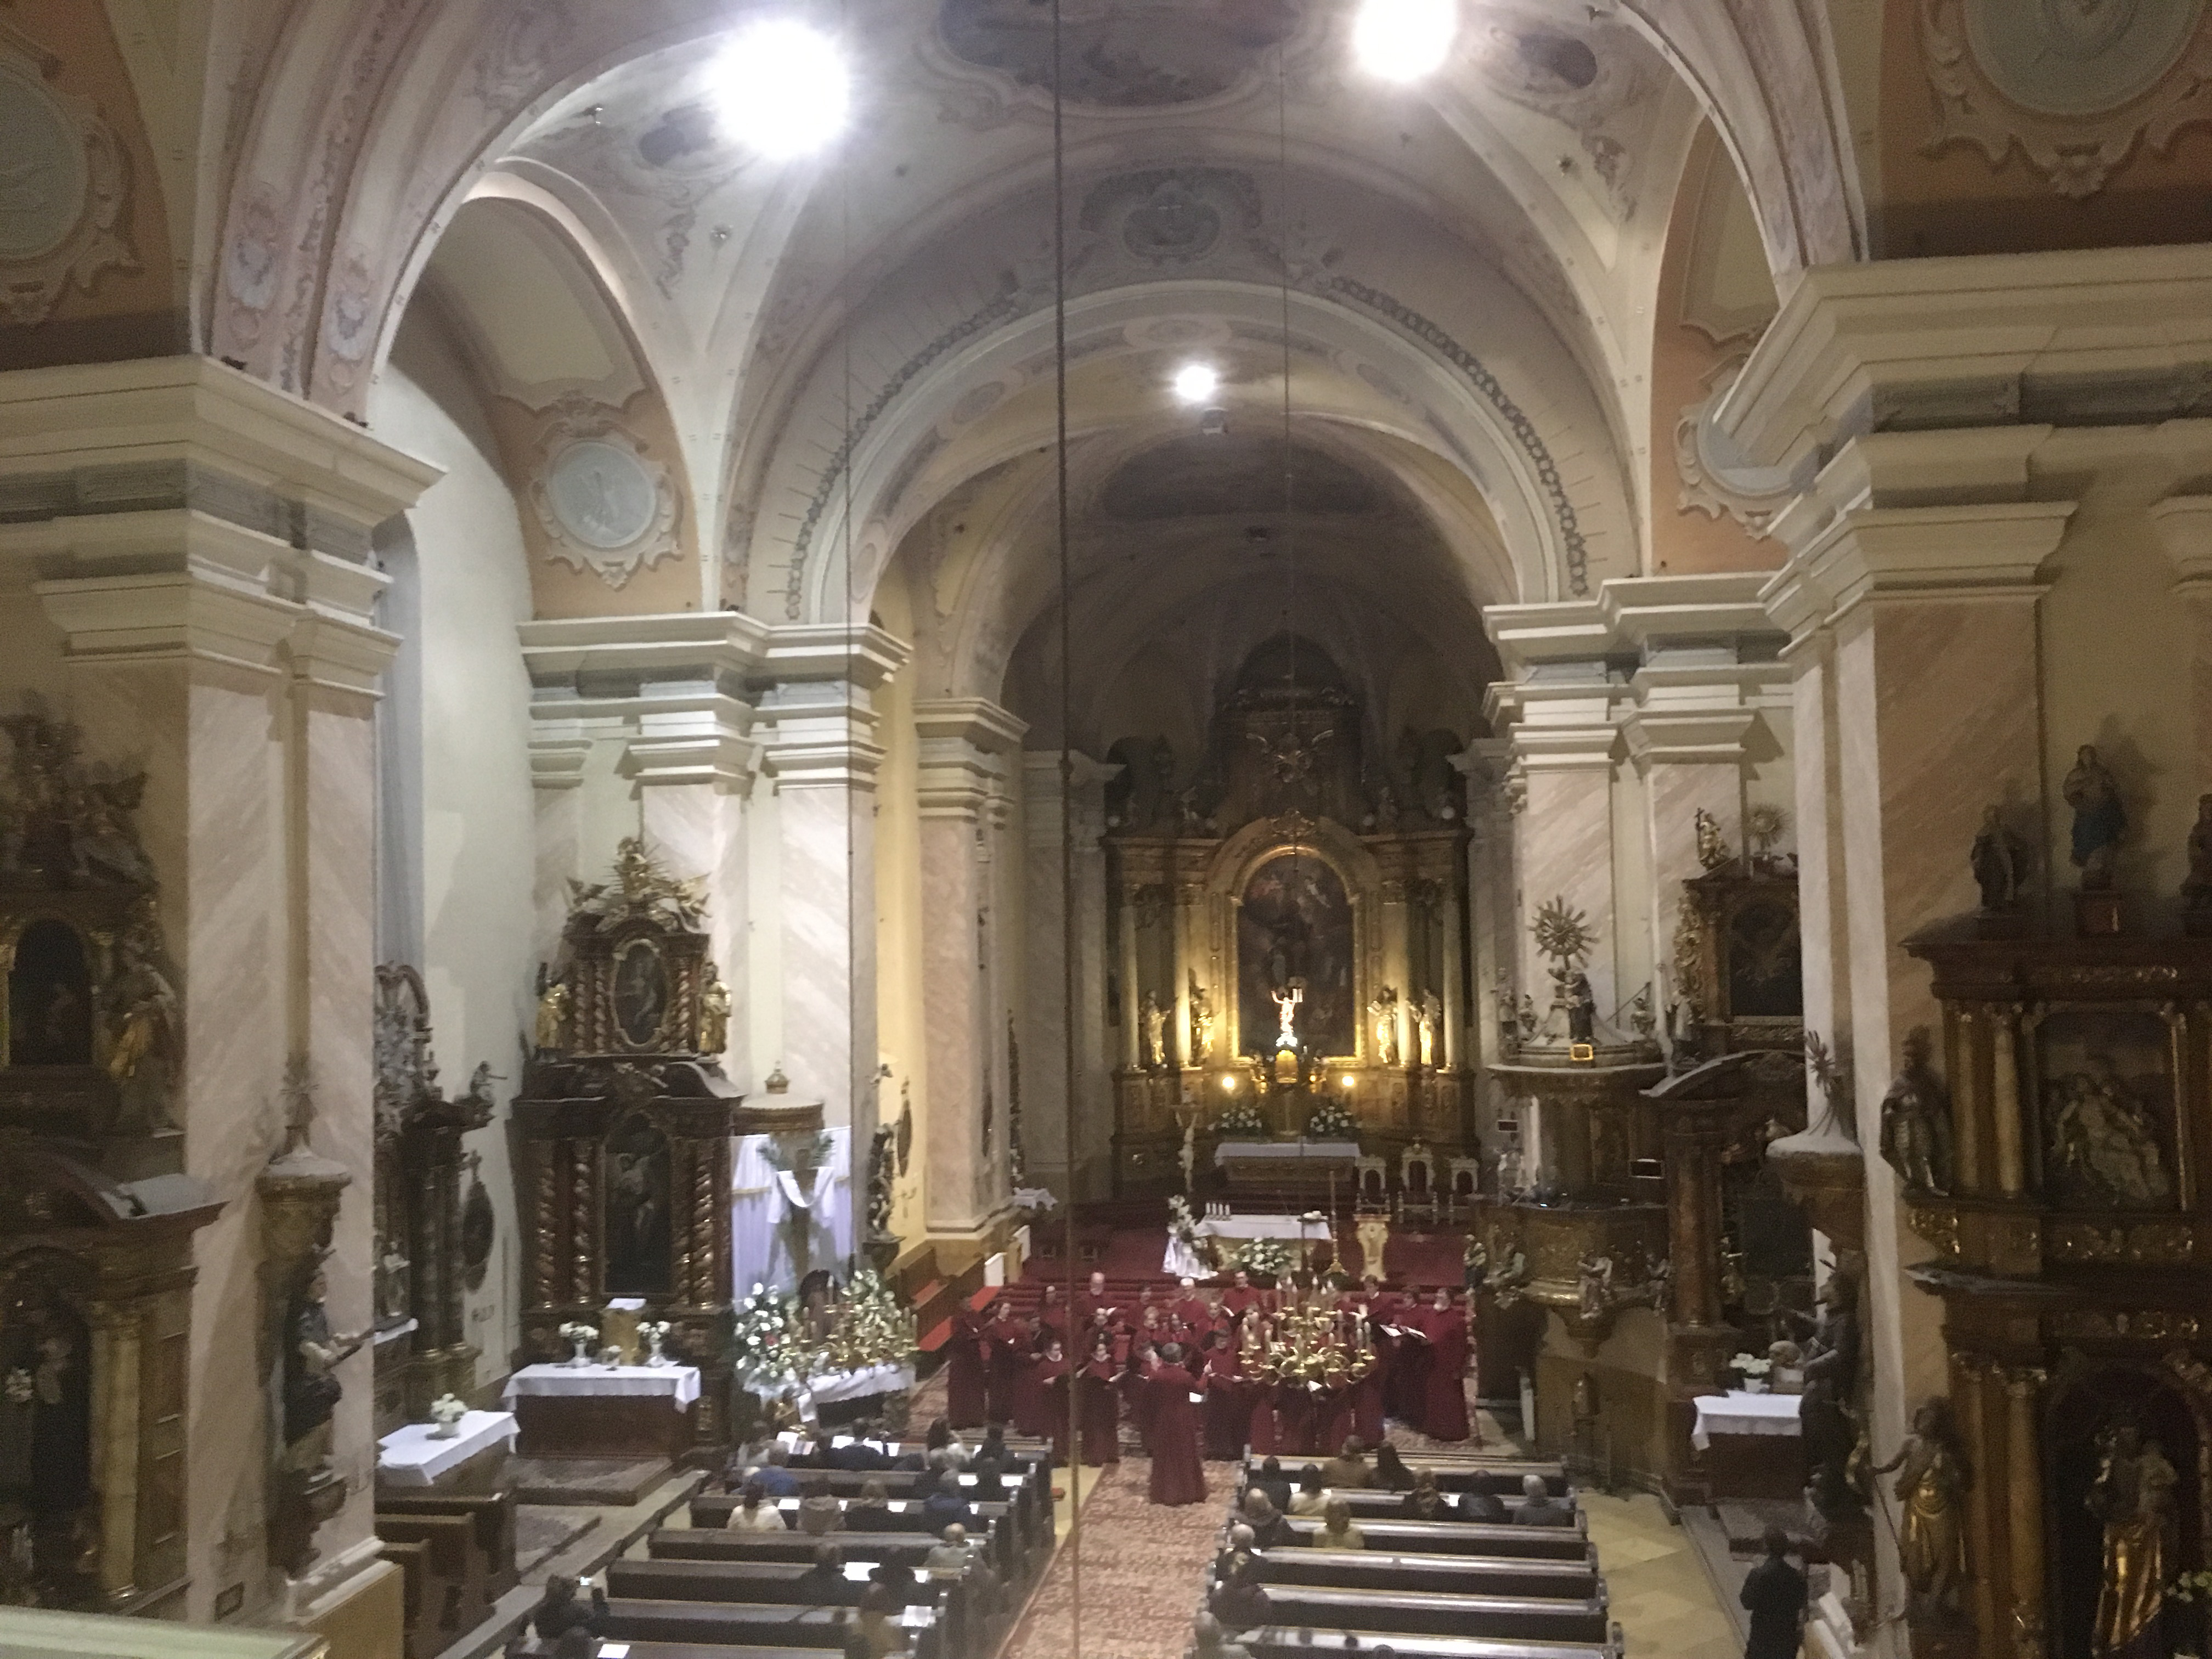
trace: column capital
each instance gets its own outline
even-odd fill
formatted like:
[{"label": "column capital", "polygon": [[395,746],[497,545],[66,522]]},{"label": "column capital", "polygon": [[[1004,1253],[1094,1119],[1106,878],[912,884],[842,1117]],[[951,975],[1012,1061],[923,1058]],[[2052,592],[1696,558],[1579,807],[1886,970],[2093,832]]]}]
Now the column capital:
[{"label": "column capital", "polygon": [[532,684],[532,768],[538,787],[574,787],[595,740],[621,743],[616,771],[645,787],[704,786],[734,793],[747,793],[759,769],[761,745],[750,736],[755,719],[751,687],[767,657],[767,627],[735,611],[530,621],[518,625],[518,638]]},{"label": "column capital", "polygon": [[956,817],[975,822],[994,801],[1004,799],[1010,787],[1010,757],[1017,753],[1027,724],[988,700],[970,697],[918,702],[915,706],[915,726],[918,740],[917,799],[922,818]]},{"label": "column capital", "polygon": [[2161,547],[2175,570],[2178,591],[2192,595],[2212,592],[2212,495],[2189,494],[2171,496],[2153,505],[2148,512]]}]

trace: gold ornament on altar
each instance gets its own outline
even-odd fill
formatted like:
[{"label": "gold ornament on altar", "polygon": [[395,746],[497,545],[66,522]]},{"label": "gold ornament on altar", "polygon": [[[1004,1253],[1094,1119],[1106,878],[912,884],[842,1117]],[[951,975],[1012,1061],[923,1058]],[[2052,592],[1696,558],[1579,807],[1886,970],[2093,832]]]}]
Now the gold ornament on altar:
[{"label": "gold ornament on altar", "polygon": [[1587,957],[1595,939],[1584,913],[1573,907],[1561,895],[1541,904],[1532,920],[1532,933],[1540,955],[1563,965],[1577,962]]}]

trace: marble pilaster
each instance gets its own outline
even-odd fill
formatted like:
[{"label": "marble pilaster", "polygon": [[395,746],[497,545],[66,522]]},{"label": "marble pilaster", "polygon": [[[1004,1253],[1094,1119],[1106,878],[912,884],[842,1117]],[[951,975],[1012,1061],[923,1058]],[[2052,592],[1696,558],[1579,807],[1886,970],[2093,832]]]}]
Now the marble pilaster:
[{"label": "marble pilaster", "polygon": [[1005,1198],[1005,1077],[1000,1054],[1002,1013],[994,989],[997,922],[994,843],[1002,831],[1008,770],[1026,724],[984,699],[924,701],[915,705],[923,932],[921,963],[925,1024],[925,1210],[931,1233],[974,1235],[988,1224]]},{"label": "marble pilaster", "polygon": [[[1087,1011],[1103,1011],[1108,992],[1103,787],[1121,769],[1071,750],[1067,790],[1063,793],[1060,751],[1023,754],[1027,994],[1024,1025],[1024,1123],[1030,1178],[1059,1192],[1095,1198],[1109,1191],[1113,1067],[1127,1061],[1111,1049],[1107,1022]],[[1061,860],[1063,823],[1072,828],[1073,915],[1064,904]],[[1072,965],[1075,1018],[1072,1068],[1068,1065],[1067,978]],[[1068,1099],[1072,1071],[1075,1099]]]},{"label": "marble pilaster", "polygon": [[[289,1069],[312,1080],[317,1152],[358,1176],[332,1230],[329,1311],[340,1328],[362,1327],[370,1316],[370,1014],[374,963],[374,709],[378,677],[397,642],[370,622],[385,579],[369,559],[371,532],[432,483],[437,472],[322,411],[204,358],[177,358],[0,375],[0,495],[9,501],[0,562],[31,562],[41,577],[33,589],[65,643],[68,683],[51,689],[94,757],[147,770],[141,836],[159,880],[161,915],[183,1000],[185,1055],[175,1102],[185,1170],[224,1195],[246,1194],[278,1136],[280,1100]],[[287,1599],[280,1575],[266,1564],[261,1525],[273,1449],[261,1353],[249,1335],[261,1326],[259,1234],[250,1195],[195,1236],[186,1382],[193,1401],[232,1401],[231,1410],[196,1409],[185,1442],[186,1617],[209,1620],[218,1592],[244,1582],[249,1617]],[[343,1369],[332,1460],[350,1495],[318,1537],[326,1589],[380,1567],[360,1547],[369,1535],[370,1389],[366,1355]]]}]

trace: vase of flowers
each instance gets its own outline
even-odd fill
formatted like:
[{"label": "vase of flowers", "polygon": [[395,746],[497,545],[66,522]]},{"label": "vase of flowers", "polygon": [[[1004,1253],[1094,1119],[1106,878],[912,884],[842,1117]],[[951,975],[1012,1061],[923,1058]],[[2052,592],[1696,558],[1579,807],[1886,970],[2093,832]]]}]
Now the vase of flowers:
[{"label": "vase of flowers", "polygon": [[591,1364],[591,1347],[599,1334],[597,1327],[583,1322],[570,1322],[561,1325],[558,1333],[560,1337],[572,1344],[574,1351],[567,1364],[573,1368],[584,1368]]},{"label": "vase of flowers", "polygon": [[1240,1138],[1248,1139],[1266,1134],[1267,1129],[1265,1117],[1257,1101],[1249,1097],[1241,1097],[1231,1101],[1219,1110],[1214,1121],[1214,1128],[1217,1138],[1231,1139]]},{"label": "vase of flowers", "polygon": [[1740,1352],[1732,1358],[1731,1365],[1740,1376],[1743,1391],[1749,1394],[1764,1394],[1769,1390],[1768,1376],[1773,1366],[1771,1358]]},{"label": "vase of flowers", "polygon": [[1352,1113],[1340,1100],[1327,1099],[1315,1110],[1307,1121],[1304,1137],[1310,1140],[1328,1141],[1358,1141],[1358,1121]]},{"label": "vase of flowers", "polygon": [[653,1367],[665,1367],[676,1363],[664,1352],[664,1344],[672,1328],[670,1322],[664,1320],[641,1321],[637,1327],[638,1334],[648,1343],[649,1352],[644,1364]]},{"label": "vase of flowers", "polygon": [[1282,1240],[1267,1238],[1249,1239],[1231,1255],[1224,1269],[1232,1273],[1240,1269],[1247,1273],[1255,1283],[1272,1285],[1279,1276],[1288,1273],[1295,1262],[1292,1249]]}]

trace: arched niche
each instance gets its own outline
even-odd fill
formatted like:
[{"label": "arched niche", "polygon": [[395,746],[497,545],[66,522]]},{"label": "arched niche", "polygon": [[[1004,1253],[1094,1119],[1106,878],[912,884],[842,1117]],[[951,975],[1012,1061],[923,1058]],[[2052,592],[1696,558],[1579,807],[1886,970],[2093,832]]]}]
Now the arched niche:
[{"label": "arched niche", "polygon": [[[1301,872],[1296,878],[1316,891],[1332,887],[1343,901],[1346,982],[1340,988],[1347,1043],[1319,1051],[1330,1060],[1370,1057],[1360,1012],[1382,985],[1381,942],[1378,929],[1382,877],[1380,865],[1351,831],[1331,819],[1255,820],[1223,842],[1206,876],[1206,889],[1224,924],[1218,932],[1224,948],[1218,1006],[1229,1022],[1217,1053],[1240,1055],[1273,1053],[1277,1024],[1266,1016],[1262,1030],[1253,1031],[1254,1000],[1271,970],[1249,958],[1258,936],[1279,932],[1275,919],[1246,915],[1256,888],[1280,873],[1273,866],[1309,860],[1325,878]],[[1308,951],[1316,960],[1333,953],[1317,945]],[[1318,916],[1304,918],[1310,929],[1327,925]]]}]

